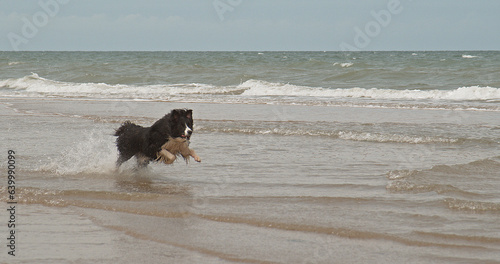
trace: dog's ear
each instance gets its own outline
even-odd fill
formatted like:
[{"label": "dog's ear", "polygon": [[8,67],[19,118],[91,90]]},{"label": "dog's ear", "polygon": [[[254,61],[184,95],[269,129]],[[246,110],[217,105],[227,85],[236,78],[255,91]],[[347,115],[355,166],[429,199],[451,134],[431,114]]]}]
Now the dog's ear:
[{"label": "dog's ear", "polygon": [[177,109],[175,109],[171,111],[170,115],[170,119],[175,121],[179,120],[181,114],[179,110]]},{"label": "dog's ear", "polygon": [[192,119],[192,111],[194,110],[189,109],[187,110],[186,111],[186,116],[188,119]]}]

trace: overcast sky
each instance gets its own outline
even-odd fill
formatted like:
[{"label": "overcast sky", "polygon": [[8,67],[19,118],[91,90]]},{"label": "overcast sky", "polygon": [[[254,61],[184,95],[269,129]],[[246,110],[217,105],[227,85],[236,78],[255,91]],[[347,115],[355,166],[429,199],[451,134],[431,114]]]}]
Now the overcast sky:
[{"label": "overcast sky", "polygon": [[1,0],[0,5],[0,50],[187,50],[230,50],[321,50],[332,51],[345,49],[358,50],[500,50],[500,0],[399,0],[233,0],[30,0]]}]

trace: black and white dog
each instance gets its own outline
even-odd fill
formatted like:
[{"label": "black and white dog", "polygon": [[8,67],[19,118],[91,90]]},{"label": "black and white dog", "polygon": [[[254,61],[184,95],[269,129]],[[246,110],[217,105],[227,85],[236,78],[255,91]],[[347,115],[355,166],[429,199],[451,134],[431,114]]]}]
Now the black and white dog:
[{"label": "black and white dog", "polygon": [[[116,131],[114,135],[118,137],[116,142],[119,153],[118,159],[115,166],[118,168],[125,162],[134,156],[136,157],[139,168],[146,167],[150,161],[158,159],[159,153],[167,141],[178,138],[184,139],[186,147],[193,132],[193,125],[192,110],[186,109],[175,109],[154,123],[151,127],[143,127],[135,124],[129,121],[124,122]],[[192,154],[196,161],[200,158]]]}]

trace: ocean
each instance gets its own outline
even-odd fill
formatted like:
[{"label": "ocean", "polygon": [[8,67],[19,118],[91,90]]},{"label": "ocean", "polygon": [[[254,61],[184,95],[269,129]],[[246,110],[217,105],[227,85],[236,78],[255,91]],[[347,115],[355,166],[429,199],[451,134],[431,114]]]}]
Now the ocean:
[{"label": "ocean", "polygon": [[[0,234],[3,239],[0,263],[407,263],[500,263],[500,51],[328,52],[245,52],[0,52],[0,103],[3,176],[0,182]],[[194,133],[190,145],[202,159],[202,163],[178,161],[171,165],[153,163],[146,170],[136,171],[132,159],[116,172],[117,152],[113,133],[126,119],[148,127],[175,107],[193,109]]]}]

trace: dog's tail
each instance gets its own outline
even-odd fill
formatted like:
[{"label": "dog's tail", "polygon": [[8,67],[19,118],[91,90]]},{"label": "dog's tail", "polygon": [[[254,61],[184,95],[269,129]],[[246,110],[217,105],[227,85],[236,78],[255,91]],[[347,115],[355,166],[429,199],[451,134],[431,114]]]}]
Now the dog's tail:
[{"label": "dog's tail", "polygon": [[135,124],[130,121],[125,121],[115,132],[114,136],[118,136],[122,135],[126,131],[133,127],[139,127],[139,126]]}]

